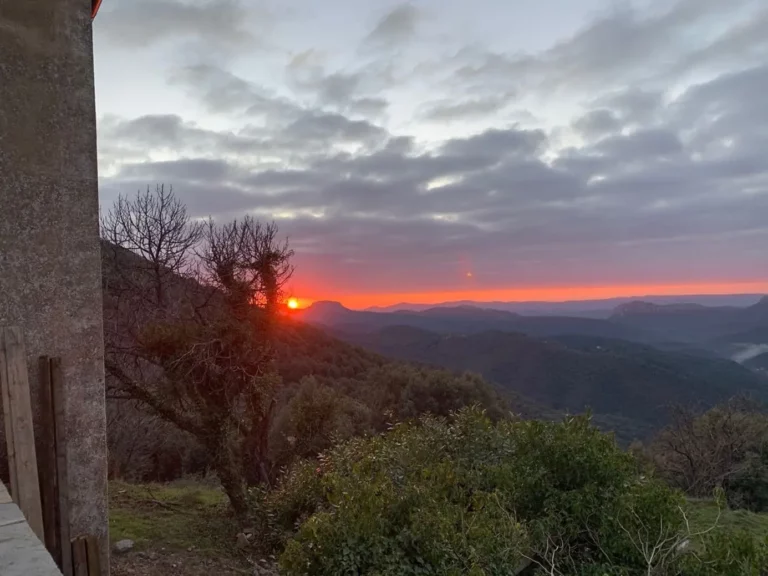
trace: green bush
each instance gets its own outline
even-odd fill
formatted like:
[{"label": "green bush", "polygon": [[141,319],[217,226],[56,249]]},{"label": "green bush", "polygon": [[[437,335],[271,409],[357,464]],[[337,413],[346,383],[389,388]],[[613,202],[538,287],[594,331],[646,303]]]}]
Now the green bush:
[{"label": "green bush", "polygon": [[729,507],[735,509],[744,509],[759,513],[768,511],[768,450],[766,446],[760,446],[760,450],[747,455],[741,465],[741,469],[724,481],[724,487],[726,491]]},{"label": "green bush", "polygon": [[699,553],[686,556],[682,562],[681,573],[687,576],[760,576],[768,574],[768,538],[762,539],[757,539],[750,532],[743,530],[716,530],[702,537],[702,549]]},{"label": "green bush", "polygon": [[[465,409],[449,419],[427,417],[416,423],[398,425],[385,435],[354,440],[330,450],[315,469],[304,463],[292,469],[279,489],[270,496],[270,517],[285,530],[299,523],[298,532],[289,540],[279,562],[286,576],[358,574],[375,576],[419,574],[450,575],[511,575],[527,564],[552,573],[591,575],[646,574],[649,565],[656,571],[669,558],[683,526],[681,495],[652,478],[640,478],[633,458],[619,449],[612,438],[591,427],[588,417],[569,418],[560,423],[514,420],[494,423],[478,409]],[[649,560],[643,553],[645,542],[661,538],[667,543],[664,559],[660,553]]]}]

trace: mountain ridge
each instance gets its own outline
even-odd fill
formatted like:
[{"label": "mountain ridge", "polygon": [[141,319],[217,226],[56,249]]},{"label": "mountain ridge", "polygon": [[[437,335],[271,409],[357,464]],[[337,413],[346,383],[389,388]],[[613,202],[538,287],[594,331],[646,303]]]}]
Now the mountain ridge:
[{"label": "mountain ridge", "polygon": [[443,333],[471,333],[493,330],[520,332],[536,336],[548,336],[562,334],[581,334],[650,342],[659,339],[641,330],[613,323],[606,320],[579,317],[557,316],[525,316],[506,311],[472,307],[432,308],[423,311],[377,312],[350,310],[337,303],[322,302],[294,312],[295,316],[303,321],[332,328],[363,332],[377,330],[388,326],[403,325]]},{"label": "mountain ridge", "polygon": [[462,300],[439,302],[425,304],[403,302],[386,306],[371,306],[363,310],[374,312],[421,311],[429,308],[444,307],[453,307],[465,305],[504,310],[525,314],[559,314],[570,313],[597,317],[593,315],[609,315],[617,306],[634,301],[642,301],[659,304],[691,303],[706,306],[726,306],[745,307],[753,305],[766,296],[755,293],[736,293],[723,295],[694,294],[677,296],[650,295],[639,295],[601,299],[550,301],[484,301]]}]

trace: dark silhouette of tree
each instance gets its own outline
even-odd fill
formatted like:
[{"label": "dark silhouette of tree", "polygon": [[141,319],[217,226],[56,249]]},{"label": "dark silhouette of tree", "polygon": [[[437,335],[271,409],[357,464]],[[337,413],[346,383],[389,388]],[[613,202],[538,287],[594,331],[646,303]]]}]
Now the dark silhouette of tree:
[{"label": "dark silhouette of tree", "polygon": [[173,191],[160,187],[140,193],[132,200],[121,196],[102,222],[104,250],[106,366],[109,392],[112,396],[140,402],[157,415],[194,436],[205,449],[238,517],[244,522],[246,511],[246,481],[268,481],[268,433],[280,380],[275,366],[274,331],[283,286],[293,272],[290,263],[293,252],[277,239],[278,230],[274,224],[263,225],[249,217],[222,225],[210,220],[206,224],[193,221]]}]

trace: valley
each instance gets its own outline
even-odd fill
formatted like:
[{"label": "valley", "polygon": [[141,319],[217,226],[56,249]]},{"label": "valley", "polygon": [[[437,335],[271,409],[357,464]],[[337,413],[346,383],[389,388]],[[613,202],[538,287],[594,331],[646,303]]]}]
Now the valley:
[{"label": "valley", "polygon": [[320,302],[296,313],[297,318],[315,325],[342,340],[391,358],[480,374],[503,394],[510,393],[536,407],[539,415],[554,417],[591,410],[596,423],[615,432],[623,443],[646,437],[665,423],[669,410],[675,406],[696,406],[705,409],[739,394],[762,402],[768,400],[768,380],[765,376],[768,343],[768,297],[746,307],[726,306],[709,307],[698,304],[630,302],[617,306],[606,319],[565,316],[527,316],[506,311],[464,305],[457,307],[436,307],[418,311],[400,310],[392,312],[353,311],[336,303]]}]

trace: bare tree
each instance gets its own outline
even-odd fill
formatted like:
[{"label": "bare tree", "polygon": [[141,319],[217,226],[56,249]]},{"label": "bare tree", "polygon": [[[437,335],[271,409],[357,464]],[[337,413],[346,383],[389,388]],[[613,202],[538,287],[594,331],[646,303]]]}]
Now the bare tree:
[{"label": "bare tree", "polygon": [[708,496],[728,479],[742,470],[747,462],[746,456],[750,450],[760,449],[768,436],[768,420],[755,405],[745,399],[737,398],[702,414],[690,409],[677,407],[673,410],[670,424],[660,432],[649,447],[649,452],[655,466],[666,480],[692,496]]},{"label": "bare tree", "polygon": [[194,265],[191,260],[203,236],[204,223],[191,221],[185,206],[175,196],[172,189],[159,185],[153,193],[149,188],[144,192],[138,192],[133,199],[120,195],[112,208],[102,219],[101,234],[111,252],[112,260],[116,259],[118,251],[127,251],[140,257],[131,261],[129,266],[120,266],[114,269],[119,273],[124,288],[132,291],[134,297],[141,297],[151,308],[162,309],[166,304],[166,291],[174,282],[174,277],[189,275]]},{"label": "bare tree", "polygon": [[105,328],[110,392],[117,397],[138,401],[164,419],[194,436],[205,448],[239,518],[244,521],[246,510],[245,479],[267,481],[267,438],[279,379],[274,366],[273,329],[283,286],[292,273],[290,262],[293,253],[285,243],[278,243],[276,225],[262,225],[250,217],[221,226],[210,220],[206,225],[193,222],[173,192],[160,187],[153,193],[141,193],[132,201],[121,197],[102,223],[105,245]]}]

